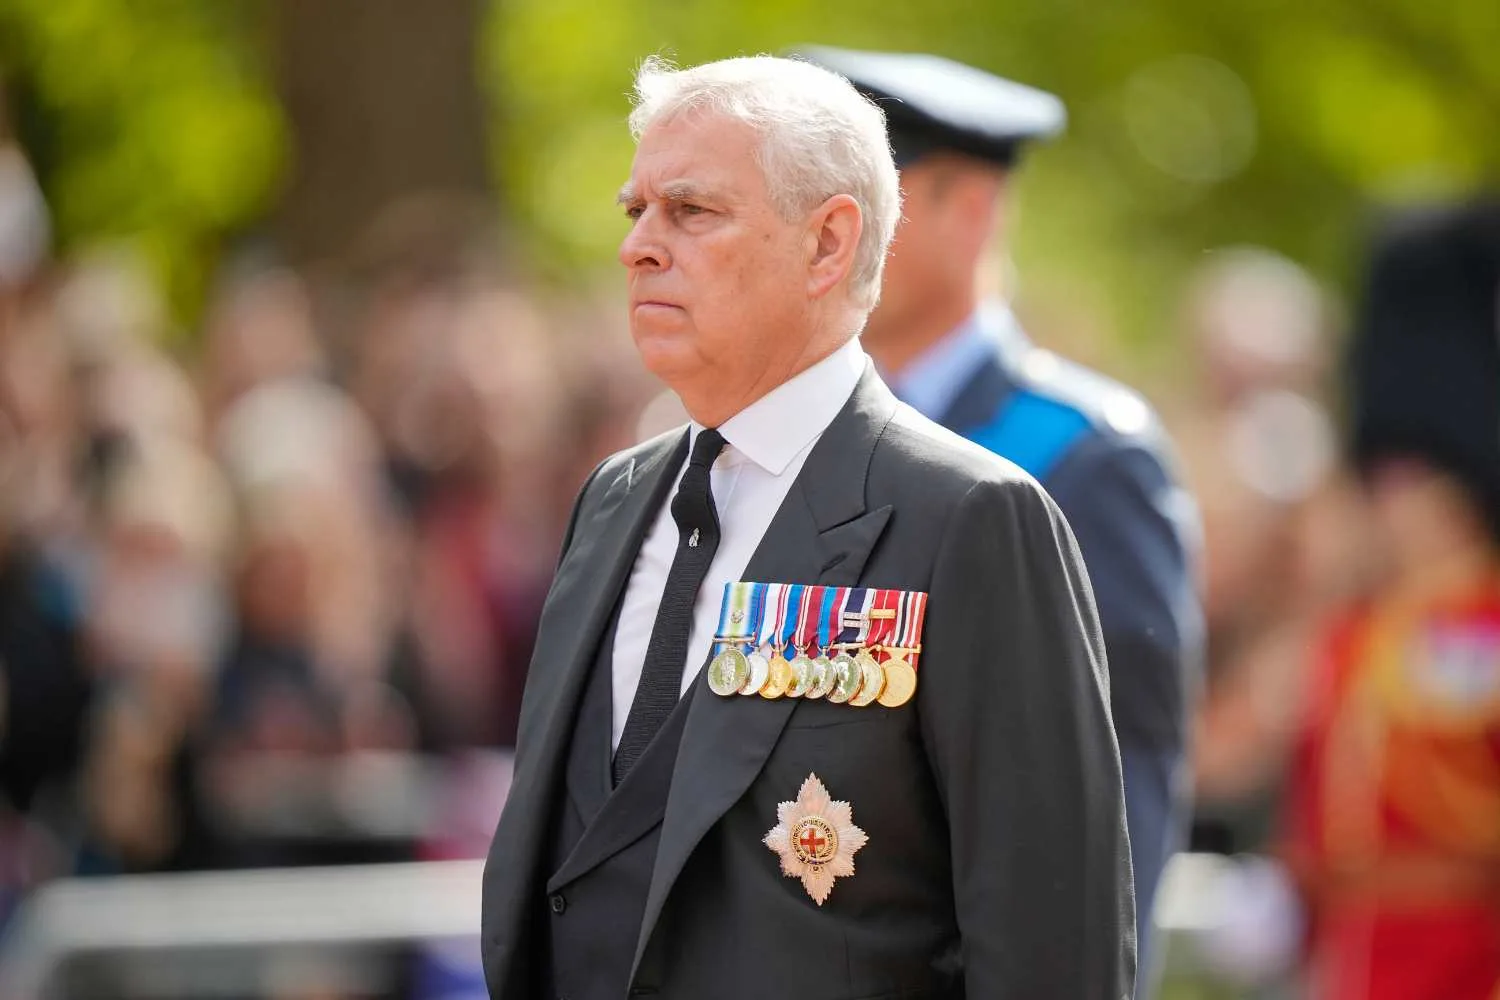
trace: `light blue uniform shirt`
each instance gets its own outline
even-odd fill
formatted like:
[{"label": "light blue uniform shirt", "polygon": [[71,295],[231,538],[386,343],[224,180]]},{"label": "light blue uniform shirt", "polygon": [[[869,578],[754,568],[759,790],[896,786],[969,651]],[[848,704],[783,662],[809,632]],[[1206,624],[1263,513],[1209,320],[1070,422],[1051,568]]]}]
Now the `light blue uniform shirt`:
[{"label": "light blue uniform shirt", "polygon": [[1009,308],[1000,302],[984,304],[965,321],[921,354],[898,375],[891,378],[891,387],[901,399],[930,419],[939,420],[949,409],[974,372],[1002,346],[1026,339]]}]

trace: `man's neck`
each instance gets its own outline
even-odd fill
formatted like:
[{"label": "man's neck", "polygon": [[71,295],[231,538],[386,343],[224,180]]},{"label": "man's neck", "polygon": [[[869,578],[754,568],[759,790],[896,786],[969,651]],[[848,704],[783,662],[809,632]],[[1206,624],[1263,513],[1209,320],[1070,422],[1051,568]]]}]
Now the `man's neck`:
[{"label": "man's neck", "polygon": [[872,316],[861,342],[883,375],[889,379],[897,379],[914,362],[973,315],[978,305],[977,293],[948,298],[941,305],[921,310],[910,316],[883,318],[878,312]]},{"label": "man's neck", "polygon": [[729,391],[722,384],[711,386],[704,393],[683,387],[673,387],[689,416],[700,425],[707,427],[718,427],[780,386],[830,357],[848,343],[851,337],[846,336],[841,340],[832,343],[824,339],[810,345],[805,352],[793,361],[768,370],[754,383],[737,392]]}]

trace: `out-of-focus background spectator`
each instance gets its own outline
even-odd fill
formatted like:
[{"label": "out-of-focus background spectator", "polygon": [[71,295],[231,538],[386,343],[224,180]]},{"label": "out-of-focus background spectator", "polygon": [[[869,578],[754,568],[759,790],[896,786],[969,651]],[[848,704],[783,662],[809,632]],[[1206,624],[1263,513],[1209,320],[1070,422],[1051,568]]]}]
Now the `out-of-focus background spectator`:
[{"label": "out-of-focus background spectator", "polygon": [[[149,12],[100,0],[9,0],[0,7],[0,926],[11,962],[39,953],[25,910],[51,886],[156,886],[107,876],[481,858],[504,797],[530,647],[574,491],[600,457],[673,420],[625,337],[613,248],[626,229],[613,200],[631,158],[624,96],[638,60],[659,51],[689,62],[810,42],[940,52],[1061,94],[1073,113],[1069,133],[1018,175],[1024,213],[992,275],[1041,342],[1143,386],[1168,421],[1205,522],[1210,667],[1196,718],[1194,855],[1174,873],[1160,918],[1172,933],[1165,997],[1290,997],[1300,980],[1299,886],[1283,866],[1288,790],[1305,786],[1307,725],[1331,622],[1389,583],[1390,509],[1349,464],[1341,369],[1373,220],[1416,204],[1462,203],[1500,177],[1500,7],[1478,0],[1195,5],[1179,0],[1113,4],[683,3],[277,0],[155,4]],[[479,996],[469,941],[377,932],[390,962],[344,966],[292,935],[296,960],[206,976],[73,960],[50,986],[72,996],[179,996],[218,981],[223,997]],[[135,902],[100,923],[129,940]],[[190,900],[192,883],[166,882],[162,898]]]}]

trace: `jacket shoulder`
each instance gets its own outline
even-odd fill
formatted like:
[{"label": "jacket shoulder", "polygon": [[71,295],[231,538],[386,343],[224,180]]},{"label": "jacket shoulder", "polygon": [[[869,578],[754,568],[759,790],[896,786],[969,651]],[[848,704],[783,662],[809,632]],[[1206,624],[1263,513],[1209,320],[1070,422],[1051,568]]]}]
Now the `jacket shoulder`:
[{"label": "jacket shoulder", "polygon": [[881,463],[890,478],[910,484],[931,499],[956,503],[980,484],[1011,488],[1025,492],[1045,492],[1033,476],[1014,462],[969,440],[925,417],[906,404],[900,404],[881,441]]}]

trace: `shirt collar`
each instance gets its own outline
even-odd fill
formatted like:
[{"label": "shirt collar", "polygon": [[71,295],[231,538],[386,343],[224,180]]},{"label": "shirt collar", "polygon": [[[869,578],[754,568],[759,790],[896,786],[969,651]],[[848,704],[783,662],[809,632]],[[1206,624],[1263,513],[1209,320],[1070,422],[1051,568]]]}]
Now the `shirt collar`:
[{"label": "shirt collar", "polygon": [[1007,355],[1019,345],[1025,345],[1025,337],[1009,308],[1003,302],[986,302],[962,323],[924,351],[891,380],[892,388],[901,399],[930,419],[939,419],[955,401],[969,379],[985,360],[996,352],[997,347]]},{"label": "shirt collar", "polygon": [[[869,361],[857,338],[852,338],[835,352],[771,391],[722,424],[718,429],[732,449],[770,474],[779,477],[795,457],[823,433],[851,396]],[[691,426],[693,438],[704,428],[694,421]],[[734,453],[726,451],[727,463],[734,464]]]}]

